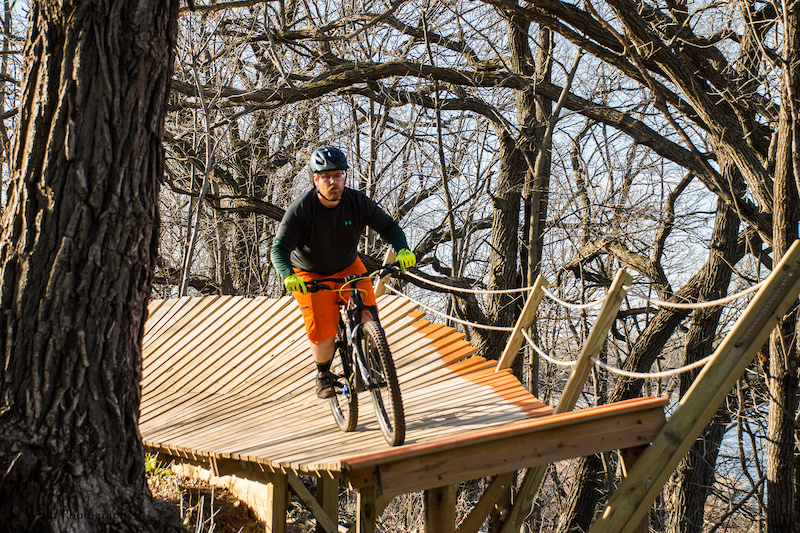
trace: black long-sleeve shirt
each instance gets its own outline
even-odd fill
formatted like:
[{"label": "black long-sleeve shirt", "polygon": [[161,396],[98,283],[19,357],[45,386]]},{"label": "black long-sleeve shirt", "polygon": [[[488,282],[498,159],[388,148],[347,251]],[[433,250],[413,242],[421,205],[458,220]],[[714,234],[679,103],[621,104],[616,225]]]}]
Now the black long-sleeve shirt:
[{"label": "black long-sleeve shirt", "polygon": [[271,251],[271,260],[279,274],[284,278],[293,273],[292,267],[326,276],[341,271],[356,260],[359,239],[368,225],[397,250],[408,248],[405,234],[396,222],[371,199],[360,191],[345,188],[338,204],[334,207],[325,207],[318,198],[316,189],[312,188],[294,200],[285,213],[276,233]]}]

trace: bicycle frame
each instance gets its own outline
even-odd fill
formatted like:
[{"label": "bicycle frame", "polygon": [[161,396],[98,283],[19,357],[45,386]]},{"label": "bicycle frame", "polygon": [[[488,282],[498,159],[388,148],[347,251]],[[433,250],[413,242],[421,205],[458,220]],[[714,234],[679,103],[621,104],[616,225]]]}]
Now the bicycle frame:
[{"label": "bicycle frame", "polygon": [[[332,290],[339,292],[339,317],[335,353],[339,351],[341,362],[341,375],[334,375],[337,380],[344,378],[344,382],[336,385],[336,394],[328,399],[333,416],[339,429],[346,432],[355,430],[358,418],[358,393],[364,390],[369,391],[380,429],[389,445],[396,446],[403,443],[406,430],[402,399],[393,358],[378,316],[377,305],[366,305],[358,284],[377,274],[383,276],[397,270],[397,262],[365,273],[344,278],[322,278],[306,283],[307,291]],[[340,288],[335,289],[324,282],[341,284]],[[347,304],[341,294],[349,290]],[[363,321],[365,312],[370,314],[371,320]]]},{"label": "bicycle frame", "polygon": [[370,390],[376,386],[366,366],[365,357],[362,351],[361,343],[357,342],[360,337],[360,330],[362,326],[363,312],[368,311],[376,322],[380,325],[377,306],[366,305],[356,283],[377,274],[381,277],[389,272],[386,271],[396,272],[395,264],[389,264],[365,273],[349,276],[345,278],[324,278],[313,281],[309,291],[314,292],[321,290],[336,290],[323,283],[340,283],[344,286],[336,291],[348,290],[351,294],[347,303],[339,301],[340,309],[341,323],[344,327],[347,342],[354,348],[353,352],[355,361],[359,374],[365,389]]}]

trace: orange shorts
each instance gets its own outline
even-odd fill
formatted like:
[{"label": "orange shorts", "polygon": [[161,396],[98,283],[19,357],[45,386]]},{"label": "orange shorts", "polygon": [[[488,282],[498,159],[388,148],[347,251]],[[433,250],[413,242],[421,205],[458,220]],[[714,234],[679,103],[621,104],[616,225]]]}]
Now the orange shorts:
[{"label": "orange shorts", "polygon": [[[322,290],[314,293],[303,294],[299,292],[291,292],[298,303],[303,316],[308,337],[312,343],[317,344],[335,336],[338,330],[339,318],[338,301],[349,301],[350,292]],[[343,278],[351,275],[366,273],[366,268],[358,257],[355,262],[343,270],[331,275],[324,275],[294,269],[295,273],[306,282],[322,278]],[[363,299],[366,305],[376,305],[375,293],[369,278],[359,282],[357,286],[362,292]],[[337,289],[343,285],[330,282],[326,284]]]}]

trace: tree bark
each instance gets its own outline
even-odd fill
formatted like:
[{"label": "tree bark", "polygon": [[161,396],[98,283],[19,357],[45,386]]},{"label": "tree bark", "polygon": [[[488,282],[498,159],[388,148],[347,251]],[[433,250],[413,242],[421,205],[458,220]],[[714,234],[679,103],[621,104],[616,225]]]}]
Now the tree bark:
[{"label": "tree bark", "polygon": [[[798,314],[796,308],[779,323],[770,340],[769,382],[769,417],[766,442],[767,462],[767,531],[796,531],[796,499],[793,467],[796,431],[795,420],[798,407],[798,352],[797,348]],[[796,158],[799,147],[797,136],[800,132],[796,107],[800,103],[797,99],[800,89],[800,77],[797,72],[798,50],[800,43],[800,23],[796,8],[783,14],[786,23],[781,84],[781,107],[779,117],[774,187],[773,246],[773,258],[775,262],[785,254],[791,244],[798,236],[798,171]]]},{"label": "tree bark", "polygon": [[56,2],[52,0],[32,3],[30,32],[25,50],[25,72],[8,206],[4,214],[0,255],[2,274],[0,292],[3,364],[0,368],[0,507],[6,531],[83,532],[180,530],[180,521],[150,498],[145,479],[143,445],[138,431],[141,367],[141,341],[157,251],[159,186],[163,171],[163,126],[177,34],[178,0]]},{"label": "tree bark", "polygon": [[[667,531],[674,533],[699,533],[703,530],[705,503],[714,480],[716,462],[725,428],[730,419],[727,408],[722,407],[673,474],[668,486],[669,496],[667,518]],[[716,221],[710,243],[711,249],[707,263],[709,276],[708,281],[700,290],[700,301],[708,301],[724,298],[733,273],[731,267],[736,253],[738,229],[740,222],[734,211],[727,207],[722,200],[718,200]],[[686,336],[684,364],[690,364],[700,360],[712,353],[715,347],[716,334],[723,308],[699,309],[695,311]],[[679,384],[681,398],[686,393],[699,373],[699,369],[681,374]]]}]

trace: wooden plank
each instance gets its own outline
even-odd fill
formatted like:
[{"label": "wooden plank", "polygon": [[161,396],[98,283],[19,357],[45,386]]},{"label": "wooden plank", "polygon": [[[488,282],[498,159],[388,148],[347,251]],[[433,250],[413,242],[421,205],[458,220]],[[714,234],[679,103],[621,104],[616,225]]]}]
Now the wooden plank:
[{"label": "wooden plank", "polygon": [[576,422],[572,425],[546,429],[535,433],[519,432],[492,444],[492,454],[486,454],[486,448],[479,445],[464,445],[444,453],[433,451],[426,456],[377,466],[380,491],[388,495],[422,489],[444,483],[455,483],[496,473],[519,469],[599,452],[634,446],[652,439],[664,423],[664,416],[661,410],[648,413],[640,413],[634,416],[621,413],[608,420],[590,419]]},{"label": "wooden plank", "polygon": [[305,486],[301,480],[294,474],[288,474],[287,476],[290,486],[293,491],[303,503],[306,508],[312,513],[317,522],[318,529],[320,528],[326,533],[338,533],[338,526],[336,522],[331,519],[320,504]]},{"label": "wooden plank", "polygon": [[795,241],[753,298],[732,329],[715,351],[712,360],[703,368],[679,403],[674,413],[652,444],[632,467],[627,478],[623,480],[608,502],[604,512],[590,530],[595,533],[610,532],[633,532],[645,515],[666,481],[677,466],[757,353],[767,340],[771,332],[793,305],[800,293],[800,241]]},{"label": "wooden plank", "polygon": [[505,348],[497,364],[497,371],[507,369],[511,367],[525,339],[522,334],[522,330],[528,328],[532,322],[534,318],[539,305],[544,295],[544,288],[549,287],[549,283],[543,276],[538,275],[534,283],[521,313],[516,323]]},{"label": "wooden plank", "polygon": [[632,276],[624,270],[620,269],[614,279],[596,321],[594,326],[584,344],[575,366],[559,401],[556,412],[561,413],[569,411],[573,409],[583,389],[586,380],[593,365],[591,358],[598,354],[607,340],[608,331],[616,318],[622,301],[632,280]]},{"label": "wooden plank", "polygon": [[[664,421],[663,409],[667,399],[649,398],[624,402],[509,424],[486,431],[476,431],[443,439],[390,449],[376,453],[341,458],[339,469],[347,480],[349,473],[377,467],[382,493],[392,495],[411,490],[419,490],[548,462],[555,460],[638,445],[654,436]],[[490,443],[493,454],[485,454],[486,447]]]},{"label": "wooden plank", "polygon": [[455,533],[456,505],[457,485],[448,485],[437,487],[424,491],[424,519],[425,533]]}]

